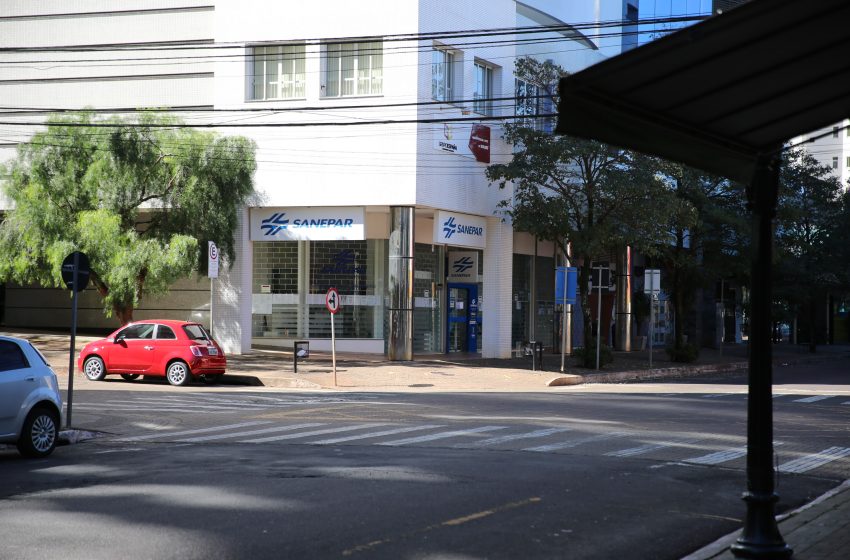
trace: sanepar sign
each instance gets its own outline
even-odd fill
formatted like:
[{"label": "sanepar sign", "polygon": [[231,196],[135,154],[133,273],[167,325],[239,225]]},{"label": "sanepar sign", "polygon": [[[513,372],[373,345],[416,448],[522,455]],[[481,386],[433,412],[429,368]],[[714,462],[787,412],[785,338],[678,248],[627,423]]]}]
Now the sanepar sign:
[{"label": "sanepar sign", "polygon": [[459,246],[463,247],[486,248],[486,219],[482,217],[445,211],[437,211],[435,215],[434,228],[434,243]]},{"label": "sanepar sign", "polygon": [[365,215],[363,207],[310,207],[308,208],[252,208],[251,213],[251,241],[308,240],[365,240]]}]

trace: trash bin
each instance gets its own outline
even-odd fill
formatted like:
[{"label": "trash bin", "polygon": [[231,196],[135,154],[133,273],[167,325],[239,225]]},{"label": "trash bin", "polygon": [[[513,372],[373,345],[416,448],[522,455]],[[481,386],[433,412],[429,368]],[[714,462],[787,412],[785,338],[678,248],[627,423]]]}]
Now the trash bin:
[{"label": "trash bin", "polygon": [[294,372],[297,373],[297,365],[299,359],[305,359],[309,357],[309,341],[295,341],[293,350],[294,368]]}]

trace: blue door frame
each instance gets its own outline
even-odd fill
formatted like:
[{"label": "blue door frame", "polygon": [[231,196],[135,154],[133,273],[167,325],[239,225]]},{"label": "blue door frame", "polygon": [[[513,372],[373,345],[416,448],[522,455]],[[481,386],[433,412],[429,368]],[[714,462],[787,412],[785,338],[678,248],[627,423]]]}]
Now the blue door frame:
[{"label": "blue door frame", "polygon": [[[447,322],[445,348],[448,354],[450,346],[449,344],[450,326],[451,323],[460,323],[465,322],[467,326],[466,347],[466,352],[477,352],[477,337],[478,311],[479,307],[478,302],[478,285],[467,283],[447,283]],[[456,302],[451,298],[450,293],[452,288],[467,290],[467,299],[464,304],[464,315],[452,317],[452,311],[456,309]],[[451,309],[454,304],[455,309]]]}]

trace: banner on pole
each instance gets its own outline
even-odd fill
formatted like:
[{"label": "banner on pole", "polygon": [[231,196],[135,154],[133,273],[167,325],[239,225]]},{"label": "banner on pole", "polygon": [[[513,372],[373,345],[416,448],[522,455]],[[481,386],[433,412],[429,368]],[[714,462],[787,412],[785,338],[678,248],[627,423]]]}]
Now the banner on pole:
[{"label": "banner on pole", "polygon": [[577,281],[578,271],[576,267],[557,267],[556,272],[556,280],[555,284],[556,292],[555,298],[557,304],[567,304],[572,305],[576,303]]}]

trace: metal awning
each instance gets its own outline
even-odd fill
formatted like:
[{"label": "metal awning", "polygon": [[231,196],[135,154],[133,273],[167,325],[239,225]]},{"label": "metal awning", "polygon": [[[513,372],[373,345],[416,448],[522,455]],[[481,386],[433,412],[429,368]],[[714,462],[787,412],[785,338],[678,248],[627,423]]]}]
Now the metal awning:
[{"label": "metal awning", "polygon": [[598,140],[679,161],[722,176],[745,181],[752,179],[756,155],[773,149],[794,137],[837,122],[850,115],[850,3],[846,0],[753,0],[745,5],[598,64],[560,81],[558,133]]},{"label": "metal awning", "polygon": [[596,140],[677,161],[749,184],[747,195],[752,214],[754,255],[751,267],[749,385],[747,439],[747,513],[742,533],[732,549],[736,556],[751,558],[789,558],[793,552],[780,535],[774,516],[776,497],[773,451],[771,312],[773,224],[779,181],[779,153],[783,144],[791,139],[850,117],[850,4],[847,0],[753,0],[735,9],[598,64],[561,81],[557,132]]}]

